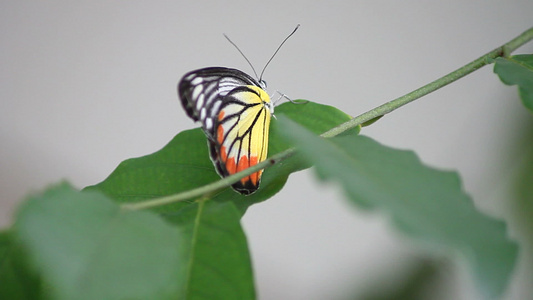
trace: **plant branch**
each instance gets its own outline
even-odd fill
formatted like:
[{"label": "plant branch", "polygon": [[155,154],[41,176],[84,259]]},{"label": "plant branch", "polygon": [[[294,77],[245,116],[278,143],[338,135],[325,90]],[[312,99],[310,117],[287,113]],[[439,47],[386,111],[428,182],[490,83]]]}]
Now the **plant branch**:
[{"label": "plant branch", "polygon": [[533,39],[533,28],[531,28],[507,43],[493,50],[473,61],[446,75],[401,97],[395,99],[360,115],[322,134],[321,137],[332,137],[366,122],[391,112],[402,106],[420,98],[445,86],[475,71],[488,64],[492,64],[495,58],[500,57],[505,57],[518,48]]},{"label": "plant branch", "polygon": [[[492,64],[495,58],[500,57],[507,57],[516,49],[533,39],[533,27],[510,41],[452,72],[434,81],[411,92],[364,113],[322,134],[321,137],[334,137],[345,131],[356,127],[364,123],[389,113],[407,104],[443,87],[489,64]],[[137,203],[123,204],[121,208],[128,209],[142,209],[160,206],[193,198],[212,193],[229,186],[243,178],[252,174],[260,170],[284,160],[294,155],[296,149],[292,148],[279,153],[260,163],[247,169],[207,185],[188,191],[164,197],[144,201]]]},{"label": "plant branch", "polygon": [[239,181],[239,180],[265,168],[275,164],[290,157],[295,154],[295,149],[291,148],[277,154],[258,164],[248,168],[242,171],[221,179],[212,183],[187,191],[171,195],[148,200],[136,203],[129,203],[120,205],[122,208],[136,210],[150,208],[187,200],[193,198],[200,197],[207,194],[214,193],[217,191],[227,187]]}]

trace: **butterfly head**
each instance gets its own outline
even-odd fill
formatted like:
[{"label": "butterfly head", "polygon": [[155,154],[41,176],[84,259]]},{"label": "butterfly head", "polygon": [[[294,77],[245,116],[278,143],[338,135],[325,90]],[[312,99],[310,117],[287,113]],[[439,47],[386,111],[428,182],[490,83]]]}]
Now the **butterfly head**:
[{"label": "butterfly head", "polygon": [[258,82],[260,87],[264,90],[268,89],[267,88],[267,82],[265,80],[261,79],[259,79]]},{"label": "butterfly head", "polygon": [[265,92],[267,88],[267,83],[265,80],[262,79],[258,80],[259,86],[262,89],[265,95],[261,94],[261,99],[263,99],[263,102],[266,108],[269,109],[269,110],[272,116],[274,113],[274,105],[275,105],[271,100],[269,95]]}]

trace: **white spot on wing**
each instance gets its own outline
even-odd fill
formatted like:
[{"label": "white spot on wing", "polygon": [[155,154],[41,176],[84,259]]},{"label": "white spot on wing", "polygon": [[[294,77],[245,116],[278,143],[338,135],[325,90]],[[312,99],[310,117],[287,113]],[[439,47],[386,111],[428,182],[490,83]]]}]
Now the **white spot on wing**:
[{"label": "white spot on wing", "polygon": [[235,88],[243,85],[243,83],[232,78],[221,78],[218,84],[218,92],[223,96],[224,96],[229,92]]},{"label": "white spot on wing", "polygon": [[200,77],[198,77],[196,78],[191,81],[192,86],[193,85],[197,85],[203,82],[203,79]]},{"label": "white spot on wing", "polygon": [[213,122],[211,118],[207,118],[205,121],[205,125],[206,129],[210,130],[213,126]]},{"label": "white spot on wing", "polygon": [[222,101],[219,101],[215,102],[212,108],[212,111],[214,115],[218,115],[218,114]]},{"label": "white spot on wing", "polygon": [[202,107],[200,113],[200,120],[204,120],[206,116],[206,111],[205,107]]},{"label": "white spot on wing", "polygon": [[198,99],[196,105],[196,110],[200,110],[204,105],[204,100],[205,96],[202,92],[198,97]]},{"label": "white spot on wing", "polygon": [[203,86],[201,85],[197,85],[194,89],[192,94],[192,98],[194,99],[198,98],[198,96],[202,93],[203,89]]}]

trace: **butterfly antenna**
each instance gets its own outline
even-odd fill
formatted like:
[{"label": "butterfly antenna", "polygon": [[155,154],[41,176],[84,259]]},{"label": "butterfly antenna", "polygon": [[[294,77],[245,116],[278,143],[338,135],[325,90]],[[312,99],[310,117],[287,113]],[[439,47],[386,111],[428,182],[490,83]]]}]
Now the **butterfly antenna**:
[{"label": "butterfly antenna", "polygon": [[269,64],[273,59],[276,55],[285,42],[295,33],[300,26],[300,24],[297,24],[297,25],[293,31],[286,37],[278,47],[274,53],[265,65],[259,77],[259,81],[263,80],[262,79],[263,74]]},{"label": "butterfly antenna", "polygon": [[256,77],[257,78],[258,78],[257,73],[252,64],[249,60],[239,48],[224,32],[224,37],[235,47],[248,63],[250,66]]}]

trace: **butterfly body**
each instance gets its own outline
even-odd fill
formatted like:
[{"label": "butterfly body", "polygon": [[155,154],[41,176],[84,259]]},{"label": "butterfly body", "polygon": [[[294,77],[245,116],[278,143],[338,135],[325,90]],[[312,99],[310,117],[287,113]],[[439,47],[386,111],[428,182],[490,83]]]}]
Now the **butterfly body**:
[{"label": "butterfly body", "polygon": [[[185,74],[178,85],[178,92],[183,106],[188,116],[194,120],[200,122],[207,137],[210,157],[218,173],[223,177],[231,175],[263,161],[267,156],[270,119],[274,109],[269,97],[265,90],[265,82],[256,80],[240,70],[222,67],[211,67],[197,70]],[[231,187],[243,194],[251,194],[258,189],[262,173],[262,170],[242,179]]]}]

